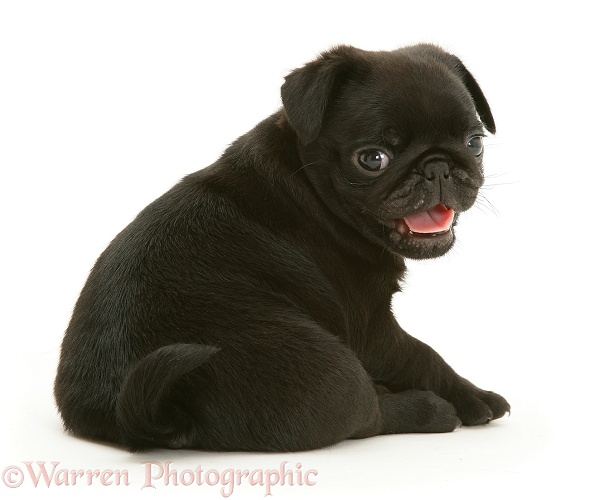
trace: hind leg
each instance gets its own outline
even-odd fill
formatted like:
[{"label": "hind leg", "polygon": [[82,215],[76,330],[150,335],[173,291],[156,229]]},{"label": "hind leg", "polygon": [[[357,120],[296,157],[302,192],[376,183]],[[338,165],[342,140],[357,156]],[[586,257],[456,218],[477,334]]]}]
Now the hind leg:
[{"label": "hind leg", "polygon": [[378,396],[383,425],[381,430],[381,434],[410,433],[439,433],[452,431],[461,426],[461,421],[457,416],[453,405],[430,391],[408,390],[403,392],[392,394],[382,394]]},{"label": "hind leg", "polygon": [[266,342],[241,344],[234,347],[223,347],[201,367],[178,382],[173,395],[173,405],[185,408],[191,415],[193,426],[180,445],[184,447],[217,450],[296,451],[326,447],[360,433],[371,435],[378,434],[382,428],[378,397],[370,378],[352,352],[335,338],[322,331],[311,331],[308,335],[286,336],[278,342],[271,342],[270,332]]},{"label": "hind leg", "polygon": [[378,403],[381,417],[380,421],[381,425],[377,428],[366,428],[350,437],[355,439],[364,438],[379,434],[424,433],[437,433],[450,432],[461,426],[461,422],[456,413],[453,405],[430,391],[409,390],[399,393],[392,393],[388,392],[378,394]]},{"label": "hind leg", "polygon": [[305,335],[286,335],[271,343],[271,331],[266,341],[223,348],[201,367],[178,382],[172,398],[175,406],[189,412],[193,425],[179,440],[167,445],[214,450],[295,451],[325,447],[349,438],[361,438],[387,433],[418,432],[448,432],[457,427],[458,421],[451,405],[429,391],[407,391],[397,394],[378,394],[371,379],[352,351],[326,332],[316,329]]}]

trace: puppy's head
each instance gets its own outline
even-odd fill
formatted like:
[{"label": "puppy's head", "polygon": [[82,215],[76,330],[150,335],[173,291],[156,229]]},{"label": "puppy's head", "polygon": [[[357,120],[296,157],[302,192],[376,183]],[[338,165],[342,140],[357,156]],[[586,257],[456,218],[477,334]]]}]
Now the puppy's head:
[{"label": "puppy's head", "polygon": [[458,58],[432,45],[419,45],[390,52],[368,52],[345,46],[333,49],[314,61],[288,75],[282,89],[282,100],[287,120],[296,133],[304,171],[321,198],[331,211],[370,240],[406,257],[427,258],[440,256],[450,249],[454,241],[454,229],[459,213],[471,207],[483,182],[482,159],[484,130],[495,133],[495,125],[489,106],[477,83]]}]

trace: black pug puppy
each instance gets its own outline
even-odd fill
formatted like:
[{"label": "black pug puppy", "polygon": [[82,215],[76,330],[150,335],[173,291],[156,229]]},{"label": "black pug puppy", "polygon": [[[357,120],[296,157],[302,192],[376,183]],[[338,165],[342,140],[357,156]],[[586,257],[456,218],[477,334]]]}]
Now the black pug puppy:
[{"label": "black pug puppy", "polygon": [[419,45],[389,52],[367,52],[347,46],[337,47],[287,76],[281,90],[283,108],[232,144],[216,163],[187,177],[145,209],[111,243],[97,261],[78,300],[62,346],[54,394],[66,429],[78,436],[113,442],[133,450],[161,447],[224,450],[297,451],[327,446],[349,438],[362,438],[386,433],[449,432],[462,425],[484,424],[505,414],[511,408],[502,396],[480,389],[455,373],[436,352],[401,329],[391,312],[391,298],[405,272],[404,257],[422,259],[441,256],[452,247],[457,216],[471,207],[483,182],[482,160],[484,131],[496,131],[489,105],[475,80],[458,58],[432,45]]}]

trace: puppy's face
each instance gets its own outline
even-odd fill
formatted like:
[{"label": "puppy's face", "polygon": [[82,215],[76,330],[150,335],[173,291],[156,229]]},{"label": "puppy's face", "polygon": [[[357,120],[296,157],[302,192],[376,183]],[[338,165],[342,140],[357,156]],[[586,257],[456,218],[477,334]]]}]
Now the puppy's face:
[{"label": "puppy's face", "polygon": [[[423,45],[392,52],[371,53],[345,47],[337,49],[290,75],[281,91],[287,116],[303,143],[300,149],[305,172],[325,204],[338,216],[370,240],[406,257],[427,258],[440,256],[450,249],[454,241],[454,228],[459,214],[472,206],[483,182],[482,163],[484,129],[494,132],[494,123],[488,105],[475,81],[456,58],[432,46]],[[301,128],[301,118],[308,123],[306,108],[297,117],[294,96],[298,93],[309,94],[305,84],[305,76],[312,86],[317,79],[320,92],[327,92],[319,107],[317,97],[310,96],[305,106],[314,106],[319,126]],[[297,72],[304,85],[293,93],[291,86],[297,83]]]}]

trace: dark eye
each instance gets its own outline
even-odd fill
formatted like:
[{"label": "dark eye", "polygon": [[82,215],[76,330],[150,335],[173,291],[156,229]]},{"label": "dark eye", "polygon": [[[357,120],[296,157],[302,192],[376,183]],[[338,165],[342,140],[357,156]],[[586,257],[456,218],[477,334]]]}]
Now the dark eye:
[{"label": "dark eye", "polygon": [[480,156],[482,153],[484,148],[483,141],[483,136],[473,136],[468,140],[467,146],[470,150],[475,156]]},{"label": "dark eye", "polygon": [[358,154],[358,162],[361,167],[369,171],[377,171],[382,170],[388,166],[390,161],[390,157],[385,153],[381,151],[377,150],[368,150]]}]

